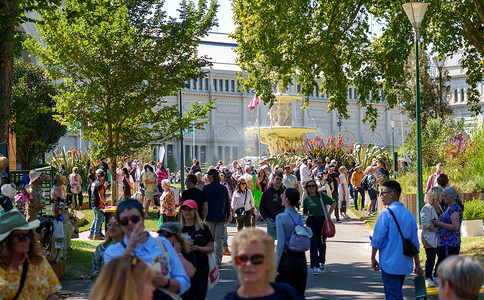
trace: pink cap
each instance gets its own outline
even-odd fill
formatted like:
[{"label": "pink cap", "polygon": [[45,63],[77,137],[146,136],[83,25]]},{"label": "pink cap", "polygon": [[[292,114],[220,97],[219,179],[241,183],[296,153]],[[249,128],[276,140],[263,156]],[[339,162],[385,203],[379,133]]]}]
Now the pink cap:
[{"label": "pink cap", "polygon": [[190,199],[186,200],[185,200],[182,205],[181,208],[185,207],[185,206],[193,209],[198,210],[198,206],[196,202],[194,200]]}]

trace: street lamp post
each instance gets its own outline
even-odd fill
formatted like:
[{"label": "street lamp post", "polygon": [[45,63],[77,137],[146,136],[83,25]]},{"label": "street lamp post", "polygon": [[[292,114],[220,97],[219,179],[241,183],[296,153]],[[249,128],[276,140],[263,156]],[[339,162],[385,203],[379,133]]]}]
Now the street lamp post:
[{"label": "street lamp post", "polygon": [[393,169],[394,179],[396,179],[397,171],[397,167],[398,163],[397,159],[397,155],[395,151],[394,136],[394,131],[396,123],[394,120],[390,121],[390,126],[392,129],[392,144],[393,162]]},{"label": "street lamp post", "polygon": [[[184,151],[183,134],[183,130],[184,129],[180,128],[180,150],[181,164],[180,181],[181,187],[180,185],[180,190],[182,193],[185,189],[185,185],[184,182],[185,178],[185,174],[184,161],[185,163],[184,155]],[[179,112],[180,120],[183,116],[182,111],[182,90],[180,90],[179,93]]]},{"label": "street lamp post", "polygon": [[420,220],[420,210],[423,205],[423,187],[422,164],[422,152],[421,129],[420,95],[419,72],[419,57],[418,52],[419,44],[419,27],[421,22],[428,7],[428,3],[418,2],[413,2],[409,3],[403,4],[403,8],[414,28],[415,48],[415,58],[416,80],[416,111],[417,155],[417,171],[418,175],[417,196],[417,220]]},{"label": "street lamp post", "polygon": [[339,133],[341,133],[341,129],[343,116],[341,113],[338,115],[338,120],[337,125],[339,128]]},{"label": "street lamp post", "polygon": [[439,71],[439,83],[440,105],[442,105],[443,101],[442,85],[442,81],[443,67],[444,67],[447,60],[447,58],[446,56],[442,57],[441,58],[436,56],[437,57],[433,57],[433,60]]}]

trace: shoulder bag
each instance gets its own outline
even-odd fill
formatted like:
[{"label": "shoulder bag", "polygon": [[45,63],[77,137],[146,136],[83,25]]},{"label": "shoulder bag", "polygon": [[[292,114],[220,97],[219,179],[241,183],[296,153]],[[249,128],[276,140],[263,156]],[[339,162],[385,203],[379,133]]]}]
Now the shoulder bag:
[{"label": "shoulder bag", "polygon": [[244,205],[240,207],[235,210],[236,218],[237,219],[241,219],[246,217],[246,213],[245,206],[247,198],[248,190],[245,191],[245,196]]},{"label": "shoulder bag", "polygon": [[398,223],[394,214],[390,208],[387,208],[391,214],[396,224],[401,237],[403,241],[403,253],[409,257],[413,257],[419,253],[419,250],[412,241],[408,238],[404,238],[403,234]]},{"label": "shoulder bag", "polygon": [[255,176],[256,175],[251,175],[253,176],[253,180],[254,192],[253,191],[254,205],[257,207],[259,207],[261,199],[263,192],[257,189],[256,181]]},{"label": "shoulder bag", "polygon": [[335,226],[328,215],[326,205],[322,199],[322,197],[320,194],[320,198],[319,196],[321,202],[322,208],[325,218],[323,225],[323,227],[321,233],[322,235],[327,237],[328,238],[334,237],[335,235]]},{"label": "shoulder bag", "polygon": [[20,281],[19,288],[16,294],[12,299],[12,300],[16,300],[19,296],[20,295],[26,280],[27,272],[29,263],[27,257],[24,261],[21,277]]}]

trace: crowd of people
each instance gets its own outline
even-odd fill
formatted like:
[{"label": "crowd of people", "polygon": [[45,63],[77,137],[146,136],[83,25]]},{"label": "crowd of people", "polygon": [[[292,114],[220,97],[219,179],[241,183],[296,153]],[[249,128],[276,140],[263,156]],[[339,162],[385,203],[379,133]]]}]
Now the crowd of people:
[{"label": "crowd of people", "polygon": [[[365,214],[372,215],[377,212],[377,197],[387,208],[379,212],[371,242],[371,266],[376,271],[381,271],[386,299],[402,299],[402,288],[404,277],[413,271],[418,275],[424,275],[428,286],[440,285],[447,295],[457,297],[441,299],[475,299],[461,296],[476,295],[475,289],[483,276],[465,283],[448,268],[457,268],[463,278],[483,269],[476,261],[455,257],[460,252],[460,229],[464,206],[439,164],[428,181],[426,192],[426,203],[420,214],[423,228],[421,239],[426,253],[425,272],[420,264],[418,252],[411,254],[394,249],[405,249],[407,242],[419,248],[415,217],[400,201],[401,188],[398,182],[390,180],[386,162],[376,159],[363,173],[361,164],[355,163],[348,168],[329,158],[313,161],[305,158],[295,164],[271,166],[262,159],[257,169],[249,163],[241,165],[236,161],[226,165],[221,161],[203,173],[197,160],[186,170],[184,181],[187,188],[181,195],[181,203],[178,211],[168,170],[160,163],[151,162],[143,165],[136,161],[125,160],[116,171],[119,195],[121,199],[114,215],[108,222],[106,235],[102,234],[101,225],[104,219],[101,209],[106,205],[106,191],[109,187],[109,165],[102,159],[88,174],[90,207],[94,212],[89,238],[104,241],[97,248],[93,257],[92,277],[96,281],[89,299],[206,299],[211,268],[211,258],[220,269],[223,255],[230,255],[241,284],[236,290],[226,295],[225,299],[260,299],[304,299],[308,272],[305,251],[309,250],[311,275],[317,275],[325,269],[327,240],[323,227],[330,221],[341,223],[350,218],[347,212],[352,203],[355,209],[365,211],[365,194],[370,198]],[[30,262],[35,270],[44,276],[41,282],[27,284],[42,284],[42,299],[58,299],[59,284],[45,260],[38,257],[38,243],[31,230],[39,225],[37,221],[27,222],[21,212],[13,211],[0,216],[0,253],[11,257],[0,259],[0,271],[10,275],[12,280],[18,280],[25,262]],[[155,237],[145,230],[144,221],[151,216],[147,212],[154,206],[155,192],[159,201],[159,236]],[[74,171],[68,178],[70,191],[76,194],[75,207],[82,207],[82,178]],[[238,232],[229,248],[227,226],[234,219]],[[291,246],[293,238],[306,239],[309,247],[300,249]],[[297,226],[307,228],[310,233],[306,236],[295,230]],[[266,231],[255,228],[258,222],[266,222]],[[19,286],[14,284],[8,292],[14,296]],[[56,182],[66,183],[60,177]]]}]

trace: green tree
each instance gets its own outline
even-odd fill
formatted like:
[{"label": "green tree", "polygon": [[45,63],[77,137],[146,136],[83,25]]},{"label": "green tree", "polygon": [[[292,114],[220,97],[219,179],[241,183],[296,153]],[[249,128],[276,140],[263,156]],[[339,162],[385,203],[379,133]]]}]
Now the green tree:
[{"label": "green tree", "polygon": [[[197,48],[201,39],[215,23],[216,3],[212,1],[208,7],[205,0],[199,0],[197,5],[191,2],[182,1],[179,8],[180,16],[178,20],[168,17],[163,9],[162,2],[155,0],[65,0],[61,9],[38,11],[43,22],[38,27],[38,31],[45,45],[38,43],[31,36],[26,43],[28,49],[38,56],[54,79],[63,79],[61,86],[63,93],[55,97],[57,104],[57,117],[64,125],[75,120],[80,122],[83,135],[101,149],[101,153],[110,158],[112,166],[116,166],[116,156],[121,156],[154,141],[161,142],[179,138],[179,132],[195,121],[195,127],[200,129],[207,122],[206,115],[213,107],[214,101],[202,105],[197,102],[191,103],[191,109],[180,119],[178,105],[168,105],[162,97],[174,95],[184,87],[187,80],[204,77],[206,72],[201,68],[209,65],[208,57],[198,57]],[[116,187],[116,181],[111,186]]]},{"label": "green tree", "polygon": [[52,97],[56,95],[58,91],[57,87],[47,75],[45,71],[40,65],[24,62],[20,59],[16,59],[14,64],[13,83],[11,107],[13,117],[13,121],[10,130],[16,137],[16,157],[23,170],[28,170],[32,168],[35,161],[39,160],[45,152],[53,150],[58,141],[66,132],[66,127],[55,121],[53,117],[55,106],[54,101]]},{"label": "green tree", "polygon": [[167,166],[170,170],[172,172],[176,173],[177,169],[177,166],[176,159],[173,153],[170,153],[167,158]]},{"label": "green tree", "polygon": [[[309,98],[314,88],[320,88],[321,93],[329,94],[329,110],[336,109],[347,117],[347,85],[351,84],[357,87],[358,103],[367,109],[365,119],[375,126],[378,110],[371,105],[384,100],[391,106],[397,104],[400,93],[395,92],[394,86],[401,86],[405,80],[405,62],[414,44],[410,23],[402,7],[402,1],[373,1],[369,0],[353,1],[348,0],[334,1],[289,0],[285,1],[269,0],[254,1],[244,0],[234,0],[234,19],[237,27],[233,36],[239,44],[237,62],[242,69],[248,73],[246,77],[240,76],[244,87],[256,91],[265,103],[274,101],[273,87],[279,85],[285,88],[292,83],[301,84],[301,94]],[[463,49],[464,57],[461,65],[466,68],[467,82],[471,87],[469,94],[469,104],[478,103],[477,84],[483,80],[484,68],[482,61],[484,54],[484,5],[481,0],[445,1],[429,0],[430,5],[420,29],[421,37],[431,48],[431,53],[451,54]],[[382,25],[382,35],[376,38],[369,37],[370,15]],[[384,90],[383,97],[376,97],[377,90]],[[480,112],[480,107],[475,105],[470,109],[474,112]]]},{"label": "green tree", "polygon": [[[440,83],[439,78],[430,75],[429,69],[429,65],[427,56],[423,50],[425,45],[421,45],[419,52],[420,88],[421,90],[420,99],[422,128],[426,126],[428,120],[438,118],[444,119],[442,118],[453,113],[453,111],[446,100],[449,90],[448,86],[442,85],[442,97],[441,99]],[[405,80],[402,86],[395,87],[395,93],[402,93],[402,98],[403,108],[410,120],[415,120],[416,112],[415,93],[416,95],[415,80],[415,51],[412,50],[404,66],[404,76]],[[445,76],[443,80],[446,80]]]},{"label": "green tree", "polygon": [[28,12],[32,12],[41,9],[54,9],[60,2],[60,0],[2,0],[0,3],[0,142],[8,142],[9,125],[11,118],[11,101],[13,81],[14,63],[14,56],[15,44],[21,39],[21,35],[16,31],[19,25],[25,22],[35,22],[36,20],[28,17]]}]

